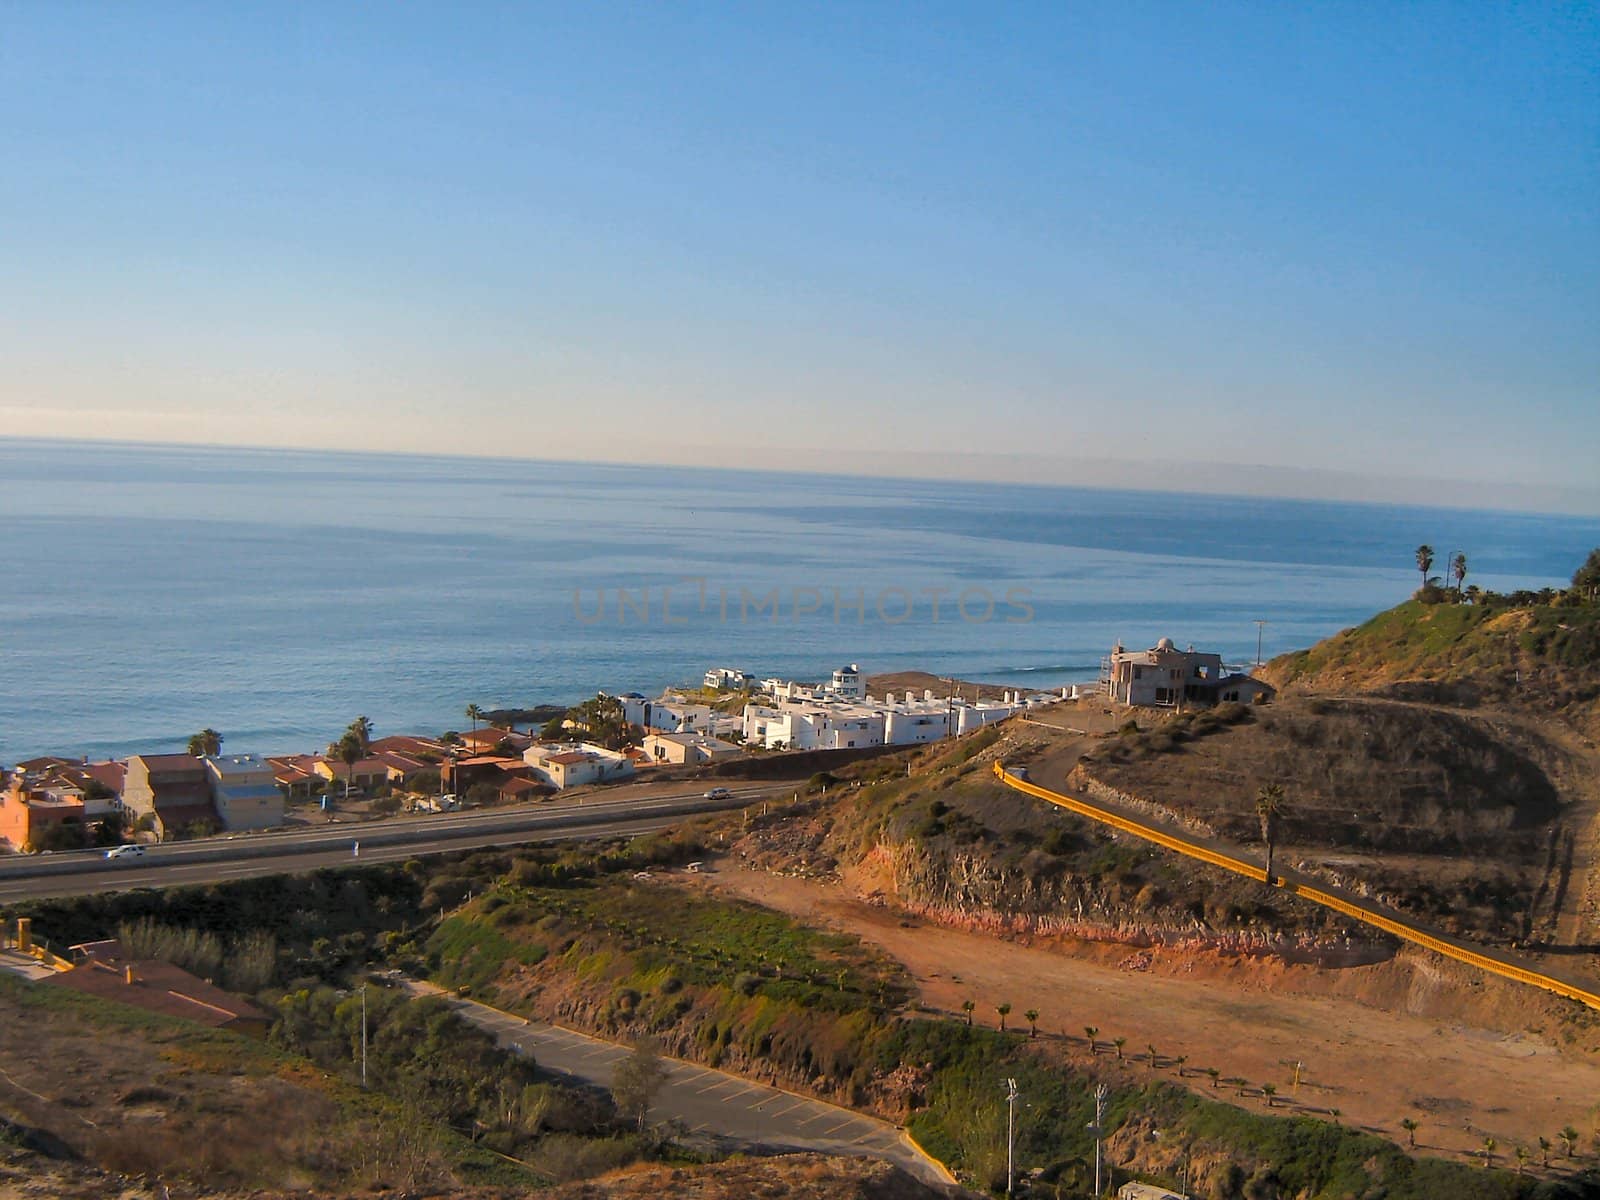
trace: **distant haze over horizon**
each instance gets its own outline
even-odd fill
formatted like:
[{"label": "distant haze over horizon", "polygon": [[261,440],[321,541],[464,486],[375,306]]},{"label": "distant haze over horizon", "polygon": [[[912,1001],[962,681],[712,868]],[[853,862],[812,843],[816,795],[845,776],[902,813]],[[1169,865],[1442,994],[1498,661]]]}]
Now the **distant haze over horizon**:
[{"label": "distant haze over horizon", "polygon": [[0,45],[0,151],[13,183],[0,200],[0,436],[256,445],[1054,482],[1200,493],[1277,494],[1597,512],[1600,454],[1600,10],[1593,6],[1413,5],[498,6],[11,5]]},{"label": "distant haze over horizon", "polygon": [[1042,455],[960,454],[883,455],[857,450],[826,450],[801,447],[782,452],[745,449],[709,460],[704,447],[662,446],[656,458],[632,460],[551,455],[521,456],[496,447],[477,454],[403,449],[381,449],[90,438],[8,438],[0,434],[0,443],[165,448],[201,451],[209,449],[301,454],[317,453],[404,458],[412,457],[649,468],[656,467],[870,478],[1071,487],[1135,492],[1378,504],[1576,516],[1600,516],[1600,488],[1514,484],[1489,485],[1474,480],[1435,478],[1391,479],[1345,471],[1235,463],[1213,463],[1202,476],[1190,471],[1192,464],[1137,460],[1052,458]]}]

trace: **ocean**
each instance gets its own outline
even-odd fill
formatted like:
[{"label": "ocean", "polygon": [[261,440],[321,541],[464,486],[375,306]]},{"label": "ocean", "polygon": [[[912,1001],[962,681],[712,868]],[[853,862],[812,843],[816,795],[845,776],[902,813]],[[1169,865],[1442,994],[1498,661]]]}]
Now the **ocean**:
[{"label": "ocean", "polygon": [[810,679],[853,661],[869,673],[910,670],[1042,688],[1091,679],[1115,640],[1140,648],[1165,635],[1247,665],[1256,657],[1259,618],[1265,656],[1307,645],[1406,597],[1418,581],[1411,555],[1420,542],[1469,555],[1469,582],[1502,589],[1562,584],[1600,538],[1600,520],[1497,512],[1028,486],[506,460],[0,440],[0,548],[8,581],[0,596],[0,763],[45,753],[102,756],[181,750],[191,732],[216,727],[230,752],[319,750],[360,713],[382,733],[467,727],[464,709],[570,702],[595,693],[696,683],[710,666]]}]

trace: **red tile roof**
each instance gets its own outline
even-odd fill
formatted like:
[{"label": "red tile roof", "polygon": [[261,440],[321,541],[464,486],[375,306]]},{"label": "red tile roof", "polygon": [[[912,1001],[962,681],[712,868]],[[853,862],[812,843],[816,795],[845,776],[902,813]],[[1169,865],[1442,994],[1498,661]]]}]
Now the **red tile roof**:
[{"label": "red tile roof", "polygon": [[19,762],[15,764],[16,769],[28,772],[35,772],[57,767],[76,765],[76,761],[56,756],[42,756]]},{"label": "red tile roof", "polygon": [[458,759],[456,763],[456,767],[497,766],[523,766],[523,760],[519,758],[500,755],[485,754]]},{"label": "red tile roof", "polygon": [[392,735],[369,742],[369,752],[393,752],[410,755],[425,753],[439,756],[445,752],[445,746],[435,739],[414,735]]},{"label": "red tile roof", "polygon": [[86,765],[80,768],[81,773],[100,783],[114,792],[119,794],[123,790],[126,774],[126,764],[114,761],[106,761]]},{"label": "red tile roof", "polygon": [[391,769],[400,771],[404,773],[414,773],[428,768],[430,764],[397,752],[387,751],[380,751],[371,756]]}]

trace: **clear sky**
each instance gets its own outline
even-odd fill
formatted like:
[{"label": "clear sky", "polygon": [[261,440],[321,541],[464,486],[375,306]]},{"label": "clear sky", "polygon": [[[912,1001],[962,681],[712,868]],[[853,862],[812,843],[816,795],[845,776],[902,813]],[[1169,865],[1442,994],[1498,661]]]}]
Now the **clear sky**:
[{"label": "clear sky", "polygon": [[7,3],[0,25],[0,435],[115,438],[1007,476],[1212,488],[1218,463],[1253,464],[1268,490],[1415,496],[1419,480],[1452,479],[1457,498],[1600,509],[1600,9],[1594,4],[601,5],[73,4]]}]

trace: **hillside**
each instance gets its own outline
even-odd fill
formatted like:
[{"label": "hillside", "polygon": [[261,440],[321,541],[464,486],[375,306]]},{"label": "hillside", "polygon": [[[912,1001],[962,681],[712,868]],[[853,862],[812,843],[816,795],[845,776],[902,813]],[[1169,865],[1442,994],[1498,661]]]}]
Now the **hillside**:
[{"label": "hillside", "polygon": [[1561,913],[1569,908],[1572,867],[1590,810],[1584,777],[1591,756],[1544,734],[1536,721],[1525,724],[1427,705],[1356,697],[1291,697],[1228,724],[1214,722],[1209,715],[1140,716],[1143,729],[1102,742],[1082,758],[1068,779],[1079,790],[1103,786],[1151,805],[1196,832],[1248,846],[1260,844],[1255,799],[1260,786],[1275,782],[1286,794],[1278,835],[1290,862],[1462,934],[1493,943],[1558,940]]},{"label": "hillside", "polygon": [[1275,658],[1259,674],[1286,692],[1363,693],[1466,707],[1495,703],[1530,712],[1555,714],[1590,736],[1600,735],[1600,605],[1569,602],[1531,605],[1426,603],[1413,599],[1308,648]]}]

